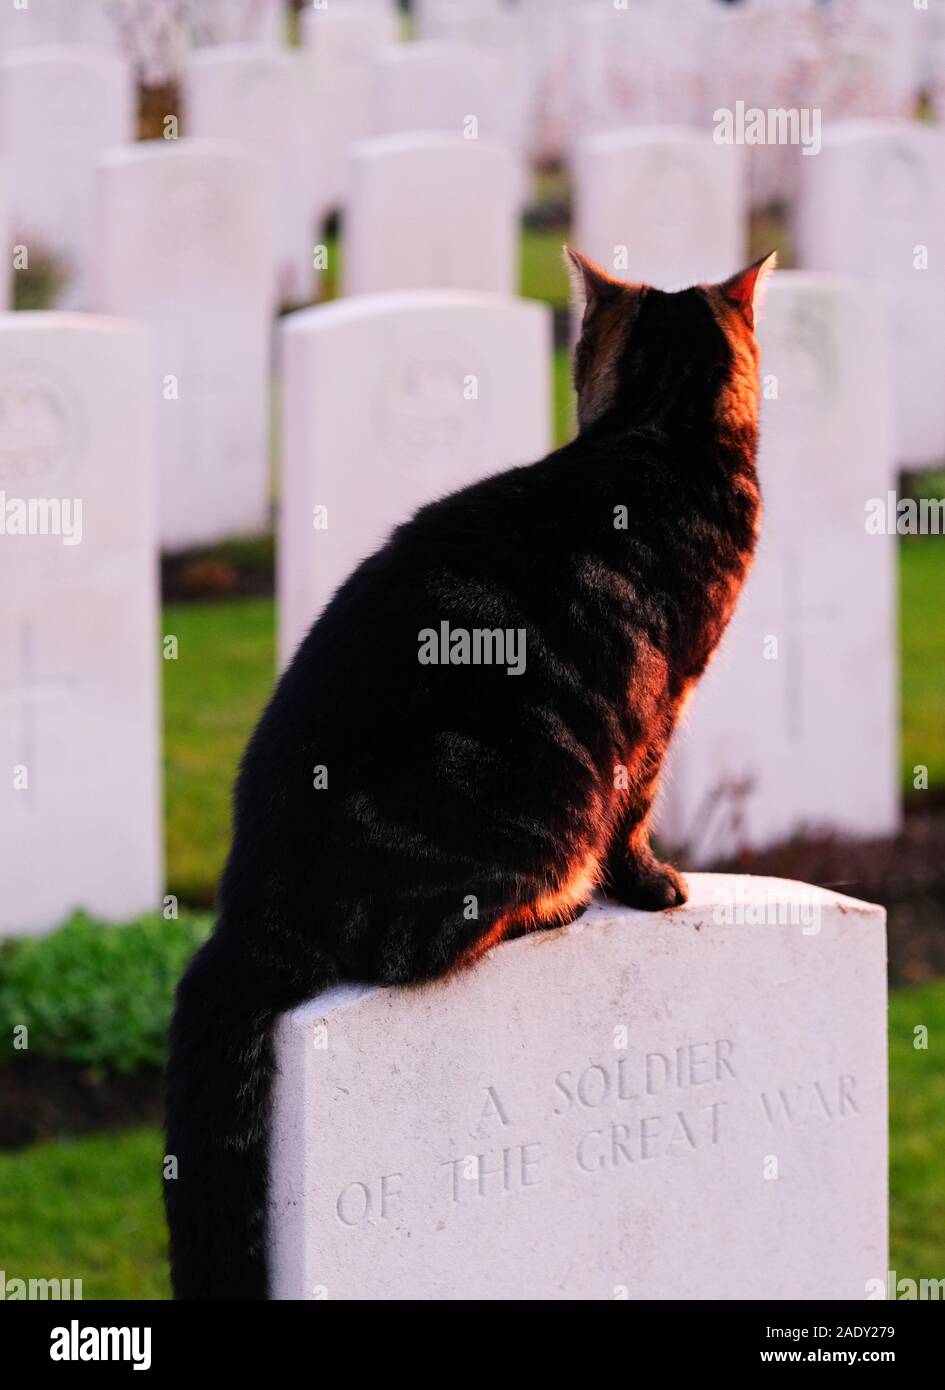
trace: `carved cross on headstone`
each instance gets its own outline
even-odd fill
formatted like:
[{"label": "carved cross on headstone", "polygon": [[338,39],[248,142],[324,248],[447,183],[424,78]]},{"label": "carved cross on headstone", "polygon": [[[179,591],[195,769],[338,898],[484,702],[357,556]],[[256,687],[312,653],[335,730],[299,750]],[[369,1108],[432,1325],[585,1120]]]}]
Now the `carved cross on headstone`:
[{"label": "carved cross on headstone", "polygon": [[789,743],[800,743],[804,736],[803,718],[805,679],[804,639],[814,621],[835,621],[840,615],[836,605],[820,603],[805,603],[802,594],[802,574],[800,557],[794,551],[786,551],[782,558],[782,602],[777,611],[760,615],[761,621],[774,623],[772,634],[778,638],[777,660],[784,661],[786,734]]},{"label": "carved cross on headstone", "polygon": [[[0,681],[0,709],[7,705],[13,705],[16,710],[17,727],[14,736],[15,762],[26,766],[29,782],[29,794],[20,798],[25,806],[35,808],[39,783],[37,774],[38,760],[37,751],[38,743],[35,717],[37,706],[67,697],[75,688],[75,681],[56,675],[43,675],[38,669],[35,648],[35,634],[31,620],[23,619],[16,639],[13,665],[14,677],[12,682]],[[12,777],[12,767],[6,771]]]}]

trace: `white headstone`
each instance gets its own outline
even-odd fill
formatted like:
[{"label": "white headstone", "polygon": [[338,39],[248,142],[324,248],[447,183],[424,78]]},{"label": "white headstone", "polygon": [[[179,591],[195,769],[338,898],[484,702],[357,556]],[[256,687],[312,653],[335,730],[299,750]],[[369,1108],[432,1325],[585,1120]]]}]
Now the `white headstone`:
[{"label": "white headstone", "polygon": [[756,561],[717,656],[697,688],[686,720],[675,736],[657,824],[661,841],[685,848],[690,863],[711,864],[748,848],[779,843],[802,831],[826,829],[856,836],[893,834],[899,824],[895,538],[868,532],[869,504],[896,486],[891,429],[891,379],[886,318],[880,296],[858,282],[785,271],[773,278],[760,327],[763,394],[759,472],[765,509]]},{"label": "white headstone", "polygon": [[514,294],[518,284],[518,256],[517,164],[508,150],[496,142],[434,132],[376,138],[353,145],[351,194],[344,225],[344,284],[347,293],[375,292],[393,289],[455,288]]},{"label": "white headstone", "polygon": [[276,229],[277,279],[282,302],[311,299],[317,287],[313,256],[315,227],[309,190],[312,144],[316,142],[310,71],[304,57],[294,52],[255,44],[233,44],[204,48],[191,57],[185,70],[183,91],[186,132],[190,136],[246,140],[269,166],[275,197],[273,218]]},{"label": "white headstone", "polygon": [[784,880],[691,875],[689,905],[665,915],[640,913],[601,902],[563,931],[538,932],[498,947],[469,971],[411,990],[337,986],[279,1020],[276,1038],[277,1063],[269,1209],[270,1296],[276,1299],[541,1301],[865,1299],[871,1287],[885,1289],[887,1269],[887,1097],[884,909]]},{"label": "white headstone", "polygon": [[283,324],[283,465],[278,548],[280,655],[284,665],[332,593],[363,558],[385,541],[393,527],[425,503],[504,468],[541,459],[550,447],[550,312],[544,305],[491,295],[452,291],[418,291],[352,298],[290,315]]},{"label": "white headstone", "polygon": [[0,7],[0,50],[9,51],[33,45],[55,45],[64,43],[89,44],[112,46],[118,42],[120,30],[115,21],[122,8],[138,0],[122,0],[116,5],[115,0],[26,0],[10,0]]},{"label": "white headstone", "polygon": [[65,45],[54,47],[33,47],[9,54],[0,61],[0,142],[8,173],[14,234],[18,244],[26,245],[34,266],[43,255],[51,257],[64,282],[58,301],[64,306],[86,308],[90,305],[90,265],[98,250],[93,242],[95,166],[103,151],[133,141],[136,127],[136,95],[131,69],[118,54],[104,48]]},{"label": "white headstone", "polygon": [[499,134],[523,158],[525,152],[530,93],[527,43],[528,33],[522,9],[505,7],[500,0],[436,0],[432,5],[428,2],[418,15],[422,37],[455,45],[474,45],[487,50],[495,67],[497,86],[492,98],[499,101]]},{"label": "white headstone", "polygon": [[98,307],[145,321],[155,330],[159,443],[159,529],[162,546],[171,550],[265,528],[269,517],[268,442],[270,332],[273,301],[273,248],[266,168],[246,146],[208,141],[149,142],[105,156],[99,170],[98,229]]},{"label": "white headstone", "polygon": [[0,260],[0,311],[5,310],[12,305],[14,238],[12,228],[10,179],[8,162],[0,155],[0,240],[0,245],[10,248],[9,262],[5,265]]},{"label": "white headstone", "polygon": [[578,146],[575,163],[576,246],[613,274],[664,289],[726,278],[746,260],[747,214],[740,146],[717,146],[709,132],[672,127],[650,127],[589,137]]},{"label": "white headstone", "polygon": [[580,0],[520,0],[520,7],[527,33],[526,50],[529,58],[528,93],[530,107],[527,138],[529,153],[536,162],[561,158],[570,142],[570,123],[569,102],[572,55],[571,18]]},{"label": "white headstone", "polygon": [[704,116],[705,67],[703,10],[709,6],[673,5],[672,11],[637,0],[629,7],[618,9],[611,4],[576,6],[571,13],[569,31],[569,116],[567,132],[569,146],[588,134],[617,130],[632,124],[696,123]]},{"label": "white headstone", "polygon": [[945,258],[941,251],[945,230],[945,132],[916,122],[863,122],[838,123],[825,132],[823,148],[818,157],[805,159],[797,231],[798,262],[806,268],[860,276],[884,288],[892,323],[896,376],[896,455],[898,463],[919,466],[945,461]]},{"label": "white headstone", "polygon": [[[751,207],[765,208],[776,202],[794,204],[805,136],[811,148],[815,145],[821,112],[819,103],[827,60],[827,25],[824,9],[811,0],[781,0],[763,4],[755,0],[748,4],[728,5],[708,4],[699,33],[699,56],[703,73],[703,107],[697,122],[715,130],[720,120],[730,119],[744,128],[744,154]],[[771,118],[769,135],[769,112],[781,112]],[[756,122],[764,133],[760,140]]]},{"label": "white headstone", "polygon": [[193,42],[199,45],[222,45],[245,42],[278,45],[286,39],[287,17],[285,0],[200,0],[188,7]]},{"label": "white headstone", "polygon": [[917,4],[889,5],[886,0],[834,0],[824,11],[824,60],[815,100],[822,112],[825,124],[848,118],[896,119],[914,116],[918,95],[920,46],[927,37],[927,16]]},{"label": "white headstone", "polygon": [[501,87],[501,68],[496,54],[486,47],[469,44],[424,41],[392,46],[378,52],[374,59],[374,130],[378,134],[439,130],[472,138],[503,138],[507,132],[507,112]]},{"label": "white headstone", "polygon": [[314,109],[312,130],[318,135],[310,141],[310,178],[307,185],[313,217],[318,221],[347,202],[349,173],[349,145],[374,133],[374,82],[373,59],[375,52],[394,43],[397,36],[397,23],[392,11],[377,7],[359,7],[353,6],[304,11],[299,18],[300,35],[310,70],[310,94]]},{"label": "white headstone", "polygon": [[41,312],[0,317],[0,756],[0,833],[4,862],[0,933],[32,933],[50,929],[78,907],[107,919],[126,920],[161,904],[162,846],[155,508],[153,367],[147,335],[141,326],[97,317]]}]

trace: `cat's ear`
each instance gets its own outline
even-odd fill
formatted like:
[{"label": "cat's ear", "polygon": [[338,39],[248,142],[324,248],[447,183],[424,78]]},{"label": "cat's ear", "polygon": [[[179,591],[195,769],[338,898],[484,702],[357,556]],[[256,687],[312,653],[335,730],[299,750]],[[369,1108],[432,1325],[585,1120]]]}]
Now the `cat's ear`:
[{"label": "cat's ear", "polygon": [[773,251],[733,276],[719,287],[723,297],[740,311],[748,327],[753,330],[759,320],[761,308],[768,281],[772,272],[777,267],[777,252]]},{"label": "cat's ear", "polygon": [[566,244],[563,248],[564,261],[570,278],[572,303],[577,314],[587,319],[603,299],[611,297],[619,290],[626,288],[620,281],[611,276],[592,261],[570,246]]}]

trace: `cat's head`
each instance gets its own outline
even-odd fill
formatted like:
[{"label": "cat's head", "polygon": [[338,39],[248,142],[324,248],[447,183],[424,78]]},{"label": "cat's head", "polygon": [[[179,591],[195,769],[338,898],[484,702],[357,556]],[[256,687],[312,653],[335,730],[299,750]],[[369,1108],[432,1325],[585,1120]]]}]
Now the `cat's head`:
[{"label": "cat's head", "polygon": [[581,334],[574,352],[573,371],[581,430],[609,415],[641,423],[661,421],[665,425],[672,416],[694,424],[713,420],[722,427],[756,429],[759,391],[756,325],[766,282],[776,263],[776,253],[770,253],[722,283],[669,292],[616,279],[575,250],[564,247],[575,306],[581,317]]}]

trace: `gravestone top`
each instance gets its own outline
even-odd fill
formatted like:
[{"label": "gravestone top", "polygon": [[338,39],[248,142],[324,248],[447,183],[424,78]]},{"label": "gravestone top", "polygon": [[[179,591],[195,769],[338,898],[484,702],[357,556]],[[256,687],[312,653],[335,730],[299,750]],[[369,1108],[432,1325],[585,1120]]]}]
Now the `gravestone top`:
[{"label": "gravestone top", "polygon": [[861,1298],[886,1271],[885,913],[876,907],[801,883],[724,875],[689,875],[690,903],[670,912],[649,915],[599,901],[567,929],[535,933],[492,950],[471,970],[410,990],[340,986],[279,1020],[270,1191],[271,1297],[381,1299]]}]

